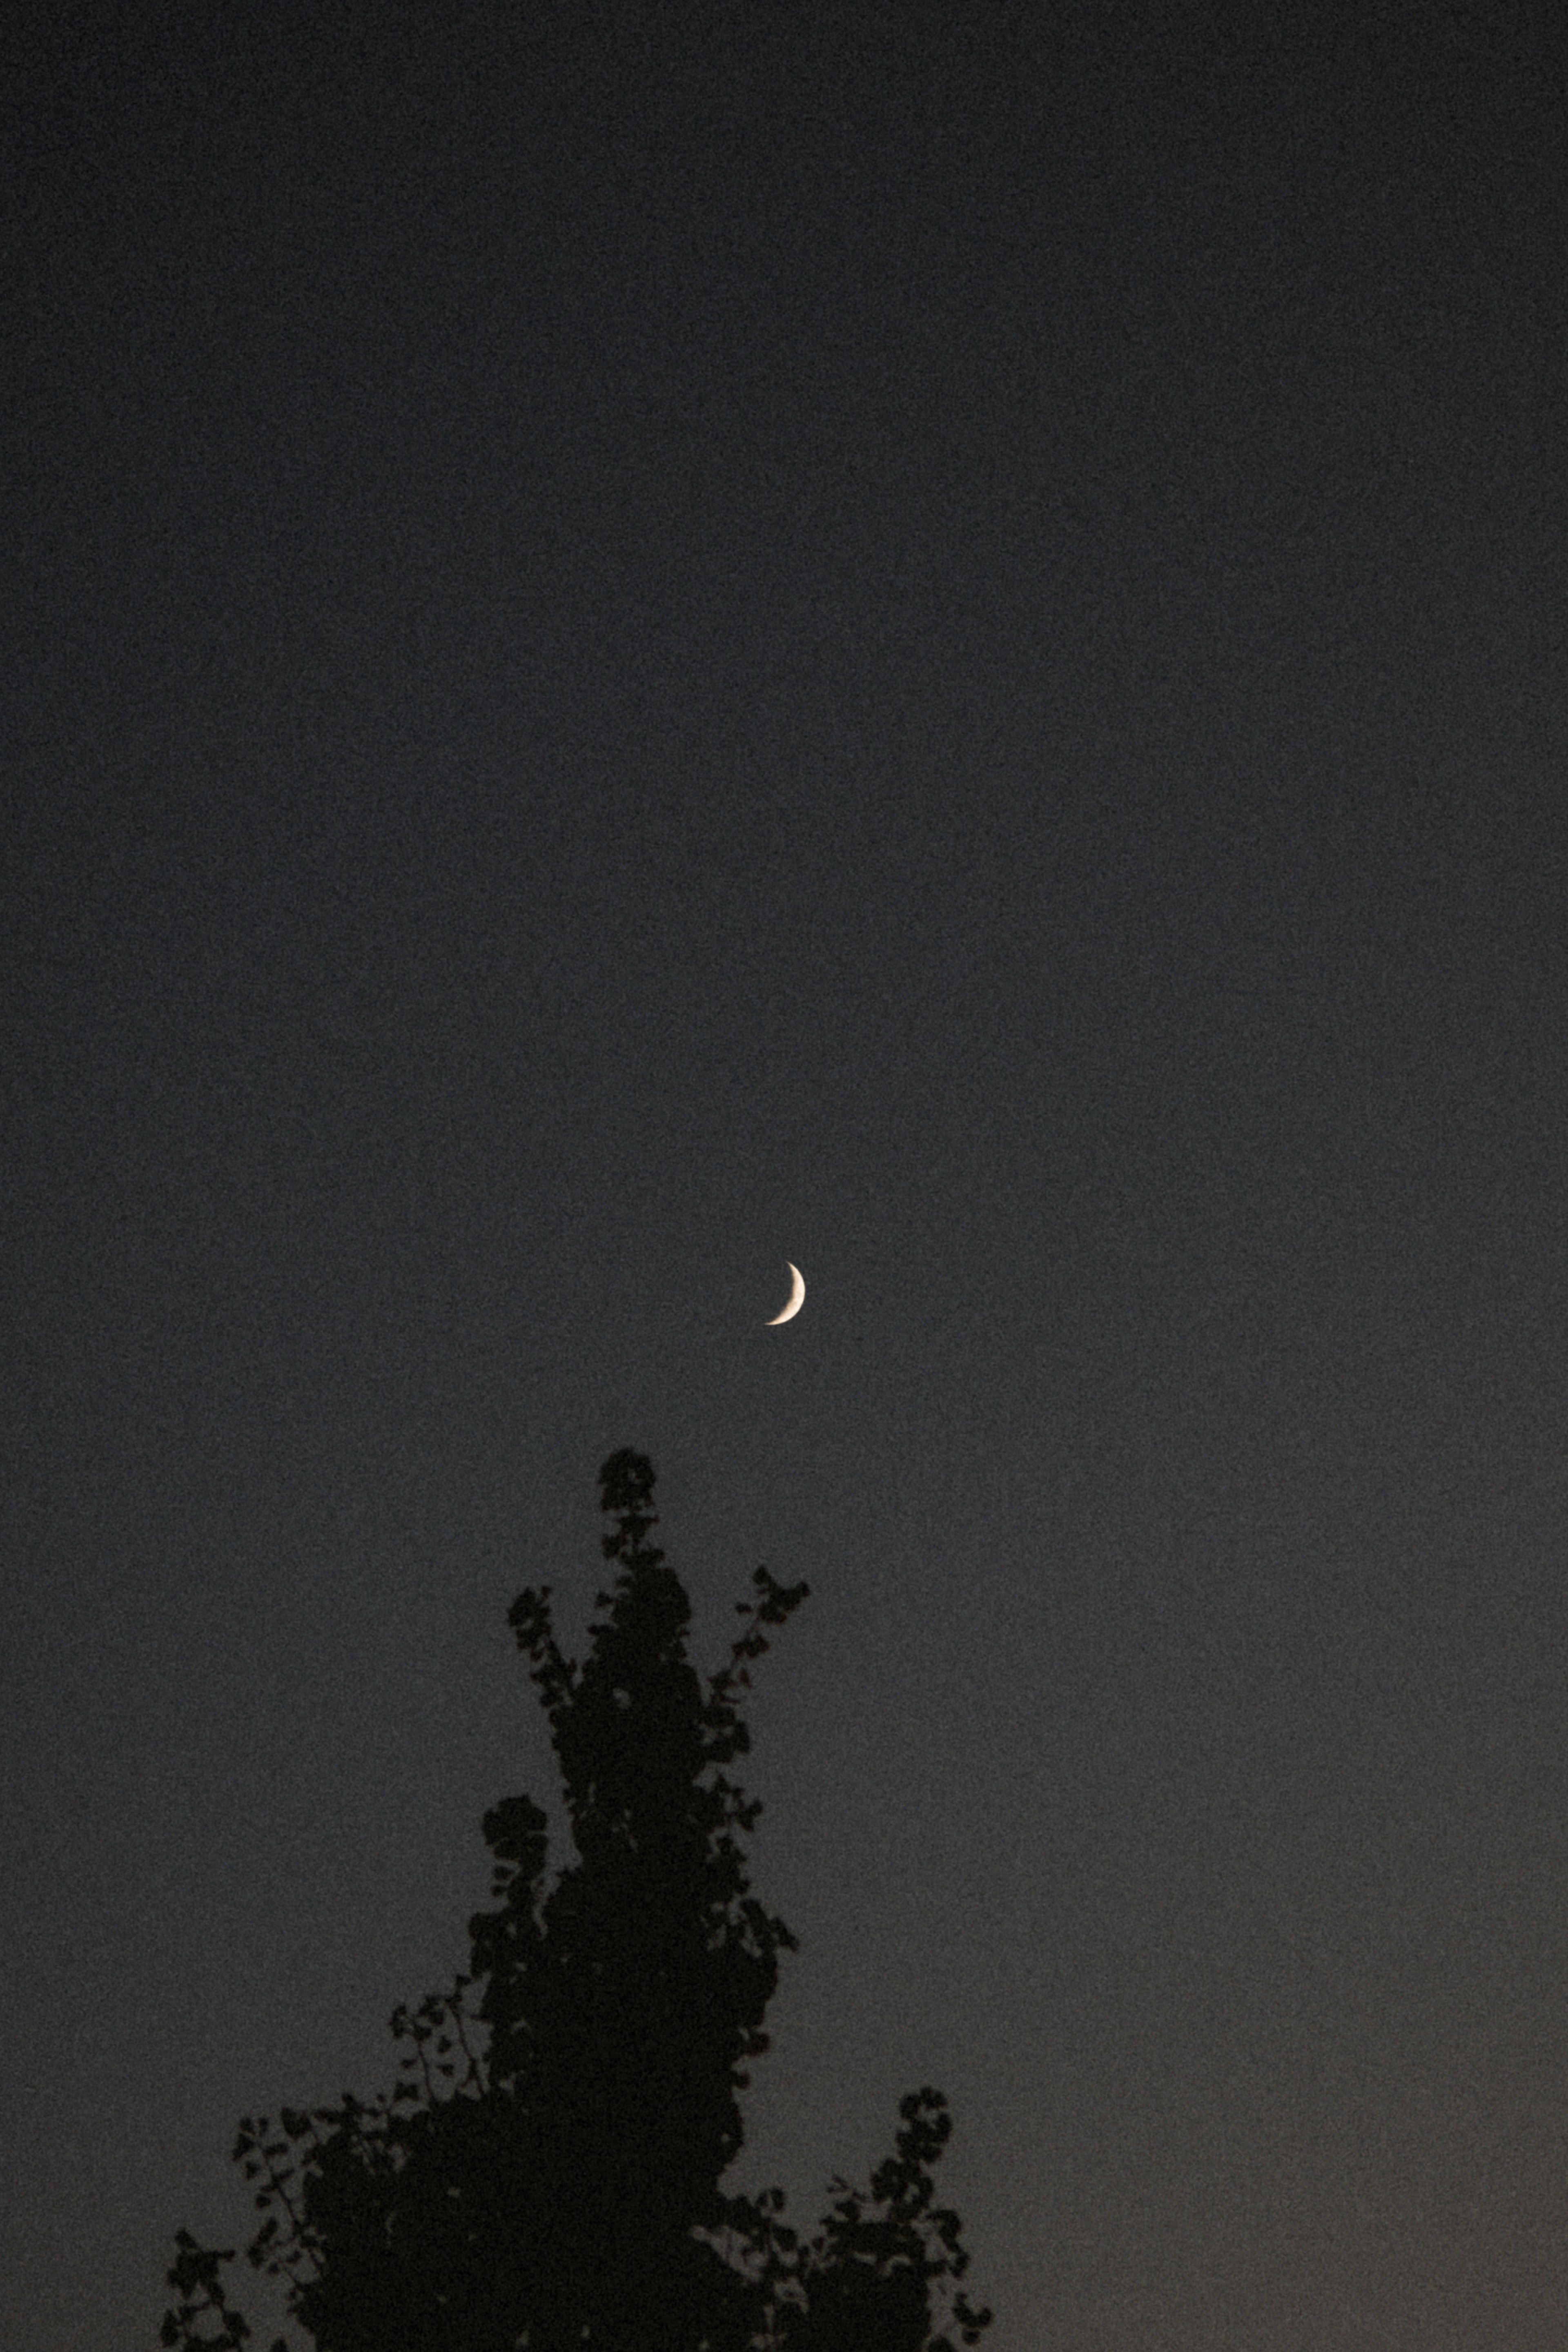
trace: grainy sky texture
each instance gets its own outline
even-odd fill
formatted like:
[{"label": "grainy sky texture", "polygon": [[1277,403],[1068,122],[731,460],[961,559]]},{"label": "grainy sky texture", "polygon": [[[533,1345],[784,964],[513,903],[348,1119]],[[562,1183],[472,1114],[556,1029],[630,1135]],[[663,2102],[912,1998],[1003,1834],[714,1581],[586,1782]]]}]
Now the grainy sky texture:
[{"label": "grainy sky texture", "polygon": [[[704,1673],[724,1658],[756,1563],[813,1590],[753,1678],[753,1889],[795,1928],[732,2186],[785,2185],[797,2226],[889,2149],[902,2092],[939,2085],[956,2120],[938,2185],[963,2213],[991,2352],[1557,2352],[1568,2329],[1568,1355],[1565,40],[1547,9],[776,5],[52,5],[5,35],[5,816],[0,869],[4,1119],[4,2338],[10,2352],[153,2352],[176,2228],[240,2244],[258,2223],[227,2154],[239,2116],[392,2085],[391,2010],[451,1982],[490,1881],[480,1814],[524,1788],[562,1819],[544,1724],[504,1619],[518,1590],[548,1580],[573,1652],[601,1583],[595,1474],[615,1446],[648,1451]],[[241,2263],[236,2293],[264,2345],[282,2316]],[[809,1283],[805,1312],[773,1330],[791,1258]]]}]

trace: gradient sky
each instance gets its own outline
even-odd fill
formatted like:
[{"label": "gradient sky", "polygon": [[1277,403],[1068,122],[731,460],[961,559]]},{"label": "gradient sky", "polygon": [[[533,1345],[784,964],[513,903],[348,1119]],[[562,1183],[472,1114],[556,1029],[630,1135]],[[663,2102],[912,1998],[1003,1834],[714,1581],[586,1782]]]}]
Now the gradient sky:
[{"label": "gradient sky", "polygon": [[[797,2227],[890,2149],[902,2093],[934,2084],[955,2116],[938,2188],[962,2212],[991,2352],[1547,2352],[1568,2333],[1567,1079],[1565,40],[1544,8],[795,5],[611,0],[116,8],[56,0],[6,40],[5,818],[0,886],[4,1109],[4,1997],[10,2056],[0,2200],[0,2330],[9,2352],[153,2352],[176,2227],[237,2245],[258,2225],[228,2152],[239,2117],[392,2086],[391,2010],[449,1984],[490,1884],[481,1813],[522,1789],[563,1819],[544,1722],[504,1618],[518,1590],[548,1580],[573,1652],[603,1580],[595,1474],[614,1446],[648,1451],[703,1673],[725,1657],[757,1562],[812,1592],[754,1674],[752,1888],[795,1928],[731,2186],[784,2185]],[[234,2290],[264,2347],[281,2314],[241,2263]],[[777,1330],[793,1258],[810,1295]]]}]

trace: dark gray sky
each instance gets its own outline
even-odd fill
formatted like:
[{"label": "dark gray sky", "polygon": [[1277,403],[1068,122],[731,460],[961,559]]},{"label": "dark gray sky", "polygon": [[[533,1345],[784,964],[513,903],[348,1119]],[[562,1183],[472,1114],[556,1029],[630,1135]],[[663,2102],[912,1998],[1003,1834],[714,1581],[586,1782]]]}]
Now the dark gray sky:
[{"label": "dark gray sky", "polygon": [[[576,1650],[601,1581],[595,1473],[616,1445],[649,1451],[704,1673],[721,1664],[758,1560],[813,1591],[755,1675],[753,1886],[795,1928],[732,2186],[782,2182],[798,2226],[890,2148],[900,2094],[933,2083],[956,2118],[940,2186],[963,2214],[993,2352],[1554,2352],[1568,2327],[1566,942],[1563,43],[1542,9],[548,5],[83,7],[52,0],[6,59],[4,1033],[4,1995],[10,2047],[0,2264],[12,2352],[152,2352],[177,2225],[232,2245],[257,2226],[228,2151],[239,2116],[392,2085],[391,2009],[450,1982],[490,1883],[480,1814],[523,1788],[562,1818],[545,1729],[504,1612],[542,1580]],[[264,2344],[281,2315],[241,2263],[236,2293]],[[804,1313],[773,1330],[791,1258],[810,1285]]]}]

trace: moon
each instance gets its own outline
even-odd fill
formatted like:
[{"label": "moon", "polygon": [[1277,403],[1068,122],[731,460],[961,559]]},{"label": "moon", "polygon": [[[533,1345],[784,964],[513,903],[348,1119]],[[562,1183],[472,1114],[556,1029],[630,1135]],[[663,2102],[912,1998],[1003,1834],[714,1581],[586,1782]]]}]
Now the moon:
[{"label": "moon", "polygon": [[768,1328],[787,1322],[798,1313],[805,1295],[805,1284],[798,1268],[789,1263],[789,1270],[793,1278],[792,1290],[788,1302],[780,1314],[769,1320]]}]

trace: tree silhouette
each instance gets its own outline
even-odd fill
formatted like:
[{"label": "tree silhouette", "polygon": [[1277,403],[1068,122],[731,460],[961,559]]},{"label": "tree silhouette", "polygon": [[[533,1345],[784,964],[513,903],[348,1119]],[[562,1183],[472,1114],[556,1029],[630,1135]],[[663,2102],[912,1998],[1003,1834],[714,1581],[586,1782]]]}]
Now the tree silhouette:
[{"label": "tree silhouette", "polygon": [[[756,1570],[746,1629],[705,1696],[685,1654],[688,1595],[649,1537],[654,1470],[647,1456],[624,1449],[603,1465],[604,1556],[620,1566],[584,1664],[563,1659],[552,1631],[549,1586],[522,1591],[508,1614],[549,1717],[579,1857],[544,1897],[547,1818],[525,1795],[506,1799],[483,1818],[499,1906],[470,1919],[471,1972],[390,2021],[408,2079],[368,2107],[345,2092],[340,2106],[242,2121],[233,2153],[270,2216],[246,2251],[252,2267],[289,2280],[289,2310],[324,2352],[953,2352],[946,2336],[930,2337],[931,2283],[968,2269],[956,2213],[931,2206],[929,2170],[952,2129],[942,2094],[927,2088],[902,2099],[896,2153],[873,2174],[869,2200],[848,2188],[809,2245],[778,2221],[784,2192],[726,2198],[717,2185],[743,2143],[736,2094],[751,2079],[741,2064],[770,2046],[762,2024],[791,1931],[752,1899],[736,1839],[761,1812],[720,1769],[751,1747],[731,1695],[808,1591]],[[251,2333],[217,2274],[235,2252],[203,2249],[182,2229],[161,2342],[182,2352],[237,2352]],[[952,2312],[970,2347],[992,2319],[953,2293]]]}]

